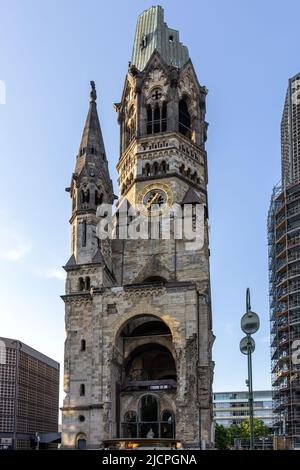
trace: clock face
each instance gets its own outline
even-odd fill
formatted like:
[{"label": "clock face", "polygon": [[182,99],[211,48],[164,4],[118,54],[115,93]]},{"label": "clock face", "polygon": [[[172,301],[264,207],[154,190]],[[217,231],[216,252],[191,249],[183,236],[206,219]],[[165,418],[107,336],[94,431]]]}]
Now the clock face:
[{"label": "clock face", "polygon": [[171,189],[169,185],[165,183],[153,183],[143,187],[139,193],[137,197],[137,203],[143,207],[145,212],[153,214],[159,214],[166,209],[172,205],[173,201],[173,195]]},{"label": "clock face", "polygon": [[153,189],[147,192],[143,199],[143,203],[146,209],[151,212],[158,211],[162,210],[165,206],[167,201],[167,195],[165,191],[157,188],[158,189]]}]

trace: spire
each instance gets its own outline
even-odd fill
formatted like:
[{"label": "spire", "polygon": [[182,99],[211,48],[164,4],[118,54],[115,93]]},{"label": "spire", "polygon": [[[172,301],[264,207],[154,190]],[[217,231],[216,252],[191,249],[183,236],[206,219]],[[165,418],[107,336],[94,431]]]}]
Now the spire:
[{"label": "spire", "polygon": [[176,66],[180,68],[183,67],[189,58],[188,48],[179,41],[179,32],[168,27],[164,20],[164,9],[160,6],[153,6],[142,13],[138,18],[135,35],[132,58],[131,64],[135,66],[139,71],[143,71],[155,49],[157,50],[167,64]]},{"label": "spire", "polygon": [[82,136],[76,163],[75,173],[79,175],[84,167],[89,163],[99,164],[99,161],[103,161],[107,162],[104,144],[97,109],[96,101],[97,97],[95,85],[95,81],[91,81],[90,102],[89,110],[87,116]]}]

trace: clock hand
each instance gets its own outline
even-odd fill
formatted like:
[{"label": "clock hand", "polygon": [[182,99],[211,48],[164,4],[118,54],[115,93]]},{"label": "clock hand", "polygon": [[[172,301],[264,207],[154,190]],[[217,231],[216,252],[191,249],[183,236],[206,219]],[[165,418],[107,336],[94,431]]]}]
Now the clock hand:
[{"label": "clock hand", "polygon": [[146,208],[148,209],[153,203],[157,198],[158,197],[158,193],[156,193],[147,205]]}]

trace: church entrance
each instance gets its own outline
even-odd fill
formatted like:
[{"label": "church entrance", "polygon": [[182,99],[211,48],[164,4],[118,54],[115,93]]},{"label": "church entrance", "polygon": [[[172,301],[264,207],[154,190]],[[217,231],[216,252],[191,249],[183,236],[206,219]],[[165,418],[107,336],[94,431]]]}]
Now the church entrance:
[{"label": "church entrance", "polygon": [[139,412],[131,411],[126,412],[122,426],[122,437],[127,438],[139,438],[148,439],[163,438],[167,439],[169,438],[173,439],[175,436],[175,426],[173,412],[167,409],[160,412],[159,401],[155,396],[149,394],[144,396],[140,399],[139,406]]},{"label": "church entrance", "polygon": [[170,329],[160,318],[150,315],[142,315],[133,318],[124,325],[117,340],[118,350],[123,352],[123,361],[120,367],[122,380],[118,387],[120,391],[119,396],[120,409],[118,430],[118,435],[126,439],[175,439],[175,408],[177,386],[176,357]]}]

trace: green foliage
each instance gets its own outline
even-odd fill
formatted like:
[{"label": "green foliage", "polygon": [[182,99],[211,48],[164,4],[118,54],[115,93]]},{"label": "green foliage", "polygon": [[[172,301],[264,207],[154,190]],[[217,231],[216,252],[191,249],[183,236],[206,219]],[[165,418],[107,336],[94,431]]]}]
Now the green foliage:
[{"label": "green foliage", "polygon": [[[254,437],[258,438],[262,437],[266,437],[270,434],[270,430],[268,426],[265,425],[263,421],[256,418],[254,418]],[[249,438],[250,436],[250,419],[248,418],[248,419],[243,421],[239,426],[240,430],[240,436],[236,436],[236,437],[245,438]]]},{"label": "green foliage", "polygon": [[215,429],[215,443],[216,447],[220,450],[224,450],[229,448],[231,444],[231,434],[229,428],[226,428],[222,425],[216,424]]},{"label": "green foliage", "polygon": [[[239,424],[233,424],[229,427],[225,427],[222,425],[216,424],[215,431],[215,444],[217,448],[222,450],[227,449],[233,446],[235,438],[240,439],[250,439],[250,418],[244,420]],[[263,421],[256,418],[254,418],[254,437],[256,438],[267,437],[270,433],[269,427],[265,425]]]}]

